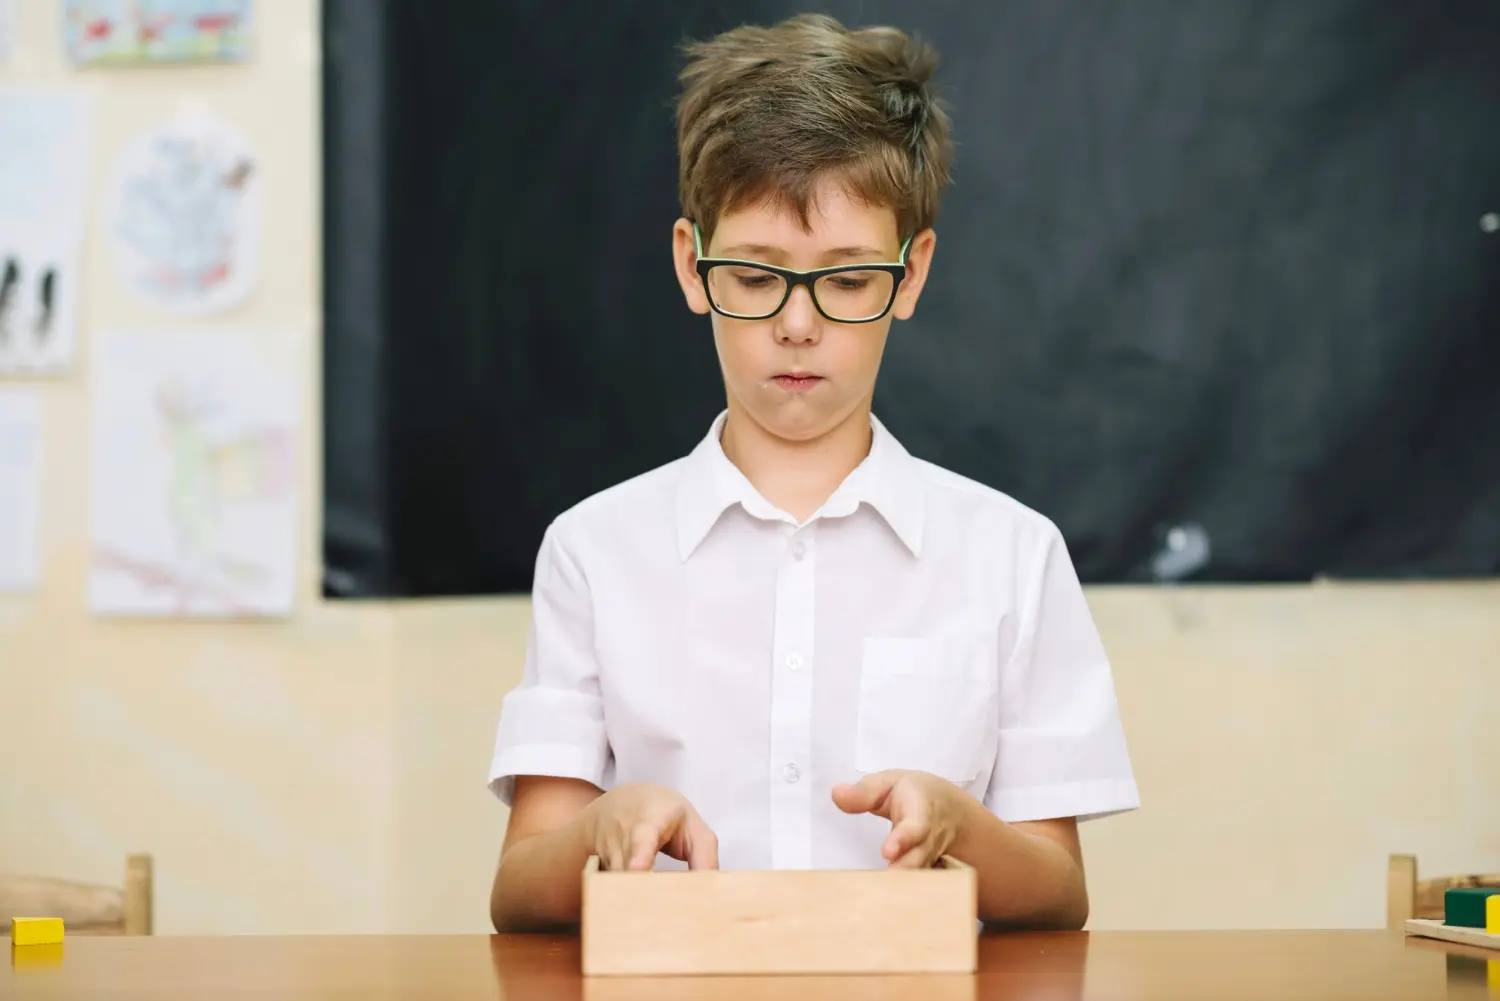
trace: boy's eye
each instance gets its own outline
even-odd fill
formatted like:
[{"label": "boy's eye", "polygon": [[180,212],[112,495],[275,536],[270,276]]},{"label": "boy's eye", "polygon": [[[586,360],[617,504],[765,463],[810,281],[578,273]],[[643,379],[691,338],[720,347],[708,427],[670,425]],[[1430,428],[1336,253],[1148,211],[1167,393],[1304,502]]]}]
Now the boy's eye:
[{"label": "boy's eye", "polygon": [[763,273],[737,274],[736,279],[740,285],[748,289],[761,289],[776,283],[780,280],[775,276]]},{"label": "boy's eye", "polygon": [[870,282],[869,278],[853,275],[836,275],[830,277],[829,284],[841,291],[860,291],[866,288]]}]

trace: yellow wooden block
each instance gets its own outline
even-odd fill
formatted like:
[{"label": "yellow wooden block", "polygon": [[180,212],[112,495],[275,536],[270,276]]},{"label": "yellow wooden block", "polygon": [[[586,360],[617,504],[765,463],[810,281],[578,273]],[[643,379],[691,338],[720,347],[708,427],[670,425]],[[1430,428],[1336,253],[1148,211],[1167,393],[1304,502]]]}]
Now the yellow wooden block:
[{"label": "yellow wooden block", "polygon": [[62,964],[64,944],[60,942],[53,943],[14,947],[10,950],[12,966],[17,971],[55,968]]},{"label": "yellow wooden block", "polygon": [[1500,935],[1500,894],[1493,894],[1486,899],[1486,930],[1488,934]]},{"label": "yellow wooden block", "polygon": [[12,917],[11,922],[11,937],[13,946],[31,946],[61,943],[64,938],[64,924],[62,918]]}]

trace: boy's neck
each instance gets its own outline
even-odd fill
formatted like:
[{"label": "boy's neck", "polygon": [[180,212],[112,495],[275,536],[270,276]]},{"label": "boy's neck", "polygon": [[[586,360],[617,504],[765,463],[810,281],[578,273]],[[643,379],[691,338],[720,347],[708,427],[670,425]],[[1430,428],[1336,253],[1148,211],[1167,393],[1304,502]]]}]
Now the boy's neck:
[{"label": "boy's neck", "polygon": [[869,453],[873,439],[868,402],[827,433],[810,441],[790,441],[771,434],[731,403],[720,441],[725,455],[739,469],[762,496],[802,524],[815,513]]}]

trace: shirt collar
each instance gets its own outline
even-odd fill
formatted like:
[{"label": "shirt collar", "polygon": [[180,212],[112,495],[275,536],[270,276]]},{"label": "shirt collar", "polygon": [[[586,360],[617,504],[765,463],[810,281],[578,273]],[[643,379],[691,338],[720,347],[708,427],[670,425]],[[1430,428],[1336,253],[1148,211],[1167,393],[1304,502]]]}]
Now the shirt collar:
[{"label": "shirt collar", "polygon": [[[872,444],[869,455],[844,481],[812,519],[852,515],[863,503],[876,510],[913,556],[920,556],[923,524],[922,480],[915,460],[877,418],[871,414]],[[676,497],[676,526],[680,559],[687,560],[711,531],[725,511],[738,502],[752,517],[795,524],[794,519],[765,499],[722,451],[721,436],[728,412],[720,412],[706,435],[686,458]]]}]

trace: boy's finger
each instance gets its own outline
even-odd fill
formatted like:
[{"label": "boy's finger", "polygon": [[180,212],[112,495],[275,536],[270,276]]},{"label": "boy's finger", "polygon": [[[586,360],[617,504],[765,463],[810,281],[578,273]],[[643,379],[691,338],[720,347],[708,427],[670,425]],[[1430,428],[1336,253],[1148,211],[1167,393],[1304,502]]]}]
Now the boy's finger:
[{"label": "boy's finger", "polygon": [[688,863],[690,869],[715,869],[719,868],[717,836],[700,817],[694,816],[689,820],[686,831],[688,839]]},{"label": "boy's finger", "polygon": [[894,862],[926,840],[928,836],[928,826],[924,821],[916,819],[907,819],[893,827],[883,846],[882,854],[889,861]]},{"label": "boy's finger", "polygon": [[891,863],[891,868],[931,868],[937,859],[934,843],[929,839],[923,839]]},{"label": "boy's finger", "polygon": [[628,868],[632,870],[650,869],[662,842],[660,826],[649,823],[638,823],[631,829],[628,850]]},{"label": "boy's finger", "polygon": [[619,841],[618,837],[608,837],[600,848],[599,852],[603,868],[608,871],[619,871],[625,869],[625,856]]},{"label": "boy's finger", "polygon": [[895,772],[887,771],[869,774],[854,784],[843,783],[836,785],[832,792],[834,802],[844,812],[854,814],[870,812],[884,817],[885,803],[897,776]]}]

